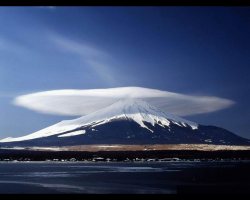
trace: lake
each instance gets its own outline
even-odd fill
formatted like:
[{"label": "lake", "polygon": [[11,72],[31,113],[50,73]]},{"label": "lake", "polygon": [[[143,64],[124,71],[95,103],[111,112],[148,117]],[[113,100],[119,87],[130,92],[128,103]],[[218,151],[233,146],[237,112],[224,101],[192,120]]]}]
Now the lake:
[{"label": "lake", "polygon": [[53,162],[0,162],[0,193],[48,193],[52,194],[56,193],[90,193],[97,194],[123,193],[156,194],[161,193],[165,194],[180,193],[249,193],[250,187],[250,161],[204,161],[200,162],[190,161],[150,162]]}]

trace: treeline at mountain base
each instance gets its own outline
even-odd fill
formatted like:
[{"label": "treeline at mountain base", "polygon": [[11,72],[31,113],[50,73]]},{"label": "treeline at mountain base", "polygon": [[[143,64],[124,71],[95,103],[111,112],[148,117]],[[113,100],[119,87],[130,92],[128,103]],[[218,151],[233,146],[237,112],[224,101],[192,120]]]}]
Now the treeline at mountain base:
[{"label": "treeline at mountain base", "polygon": [[210,151],[188,150],[163,150],[159,151],[155,150],[143,151],[100,151],[96,152],[82,151],[59,151],[37,150],[26,150],[4,149],[0,149],[0,161],[10,161],[14,160],[21,161],[44,161],[48,160],[55,161],[69,160],[74,161],[159,161],[184,160],[191,160],[195,159],[206,160],[221,160],[225,159],[232,160],[250,160],[250,150],[246,150],[228,151],[224,150],[216,151]]}]

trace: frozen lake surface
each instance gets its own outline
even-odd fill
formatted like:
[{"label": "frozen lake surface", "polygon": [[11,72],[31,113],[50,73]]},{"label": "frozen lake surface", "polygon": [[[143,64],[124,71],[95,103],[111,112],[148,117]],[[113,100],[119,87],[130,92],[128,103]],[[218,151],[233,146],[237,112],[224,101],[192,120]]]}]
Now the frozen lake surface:
[{"label": "frozen lake surface", "polygon": [[123,162],[99,162],[95,163],[91,162],[8,162],[0,162],[0,193],[93,193],[201,193],[205,192],[240,193],[249,193],[250,187],[250,161],[214,162],[186,162],[179,161],[177,162],[131,162],[127,163]]}]

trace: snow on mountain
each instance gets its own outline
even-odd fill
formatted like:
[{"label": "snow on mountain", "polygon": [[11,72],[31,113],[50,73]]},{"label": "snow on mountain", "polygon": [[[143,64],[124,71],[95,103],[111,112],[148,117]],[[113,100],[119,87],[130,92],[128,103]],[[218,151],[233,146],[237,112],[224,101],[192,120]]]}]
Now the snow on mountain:
[{"label": "snow on mountain", "polygon": [[56,136],[59,137],[69,137],[79,135],[85,134],[87,132],[84,130],[78,130],[80,131],[76,131],[64,134]]},{"label": "snow on mountain", "polygon": [[153,134],[155,132],[149,128],[146,124],[146,122],[154,126],[158,124],[159,126],[171,128],[170,125],[171,122],[181,127],[185,127],[190,126],[194,130],[198,128],[198,124],[164,112],[150,105],[144,101],[136,99],[124,99],[114,103],[107,107],[95,112],[79,118],[71,120],[62,121],[56,124],[31,134],[25,136],[14,138],[9,137],[2,140],[0,140],[1,143],[10,142],[14,142],[30,140],[34,139],[47,137],[55,135],[58,135],[58,137],[68,137],[83,134],[86,132],[83,130],[79,131],[74,129],[83,128],[87,126],[95,127],[109,122],[115,120],[125,119],[126,120],[131,120],[135,122],[140,125],[140,127],[144,128],[148,130]]}]

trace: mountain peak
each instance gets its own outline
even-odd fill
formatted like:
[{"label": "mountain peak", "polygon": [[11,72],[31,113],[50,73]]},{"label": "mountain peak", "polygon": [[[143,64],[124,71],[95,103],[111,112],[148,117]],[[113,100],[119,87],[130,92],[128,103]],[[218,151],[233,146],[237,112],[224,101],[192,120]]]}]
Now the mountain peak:
[{"label": "mountain peak", "polygon": [[1,145],[42,146],[56,146],[94,144],[209,144],[232,145],[237,144],[244,145],[248,145],[249,141],[234,134],[224,129],[216,127],[199,125],[197,124],[174,115],[163,112],[158,108],[153,106],[142,100],[137,98],[128,98],[120,100],[118,98],[116,102],[100,110],[76,119],[62,121],[54,125],[25,136],[16,138],[7,138],[0,141]]}]

